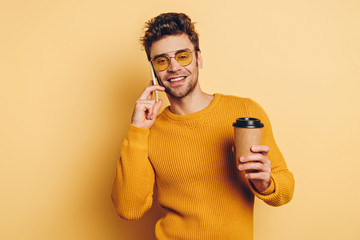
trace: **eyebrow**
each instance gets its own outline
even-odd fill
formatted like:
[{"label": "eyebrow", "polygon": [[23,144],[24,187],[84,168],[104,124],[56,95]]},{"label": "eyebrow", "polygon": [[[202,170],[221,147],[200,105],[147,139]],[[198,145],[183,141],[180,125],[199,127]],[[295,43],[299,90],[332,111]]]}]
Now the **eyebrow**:
[{"label": "eyebrow", "polygon": [[156,55],[151,59],[154,59],[160,57],[167,56],[168,58],[168,53],[176,52],[175,53],[175,55],[180,52],[187,51],[191,51],[190,49],[186,48],[184,49],[176,50],[160,54]]}]

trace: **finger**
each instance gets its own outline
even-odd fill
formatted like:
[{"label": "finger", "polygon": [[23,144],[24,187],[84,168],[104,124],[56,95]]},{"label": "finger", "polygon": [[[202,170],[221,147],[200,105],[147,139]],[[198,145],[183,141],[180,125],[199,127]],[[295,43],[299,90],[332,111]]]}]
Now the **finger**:
[{"label": "finger", "polygon": [[244,163],[245,162],[261,161],[264,160],[262,159],[266,157],[265,156],[261,154],[257,153],[258,154],[251,154],[243,156],[240,157],[240,162]]},{"label": "finger", "polygon": [[270,150],[269,146],[265,145],[254,145],[251,147],[251,151],[255,153],[260,153],[265,154],[263,153],[268,153]]},{"label": "finger", "polygon": [[[147,99],[149,100],[152,99],[153,93],[152,91],[149,95],[148,97],[147,95]],[[149,86],[153,86],[154,85],[153,80],[150,80],[148,87]]]},{"label": "finger", "polygon": [[157,85],[152,85],[154,86],[149,86],[145,88],[145,89],[141,95],[139,99],[145,100],[149,98],[148,97],[152,92],[156,90],[160,91],[164,91],[165,90],[164,87]]},{"label": "finger", "polygon": [[239,164],[238,168],[240,171],[253,172],[267,172],[267,173],[271,172],[271,168],[268,165],[257,162],[253,163],[251,163]]},{"label": "finger", "polygon": [[155,104],[153,104],[147,109],[146,114],[146,118],[147,120],[151,120],[153,119],[153,115],[154,109]]},{"label": "finger", "polygon": [[270,178],[270,174],[268,173],[261,172],[258,172],[254,173],[246,173],[245,176],[247,179],[252,180],[268,180]]},{"label": "finger", "polygon": [[153,95],[153,92],[149,92],[151,93],[147,96],[147,100],[151,100]]},{"label": "finger", "polygon": [[160,98],[159,101],[154,104],[153,115],[152,114],[152,119],[156,118],[158,112],[162,104],[162,100]]},{"label": "finger", "polygon": [[263,164],[255,162],[256,163],[245,163],[239,164],[238,169],[242,171],[255,171],[253,170],[259,171],[264,170],[264,168]]},{"label": "finger", "polygon": [[141,113],[145,115],[145,117],[147,116],[148,112],[152,109],[155,102],[154,100],[138,100],[136,101],[135,112],[136,112],[140,114]]},{"label": "finger", "polygon": [[146,120],[152,120],[153,107],[152,107],[148,109],[146,113]]},{"label": "finger", "polygon": [[150,108],[155,104],[155,100],[149,99],[151,100],[144,100],[140,99],[136,101],[136,108],[137,108],[144,111]]}]

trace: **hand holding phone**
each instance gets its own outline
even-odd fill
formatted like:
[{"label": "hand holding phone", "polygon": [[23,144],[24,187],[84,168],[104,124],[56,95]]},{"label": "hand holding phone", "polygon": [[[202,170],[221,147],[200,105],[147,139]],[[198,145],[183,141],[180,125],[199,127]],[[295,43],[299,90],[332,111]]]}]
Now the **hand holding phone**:
[{"label": "hand holding phone", "polygon": [[[147,129],[151,128],[154,123],[156,119],[157,114],[163,102],[158,98],[158,91],[165,91],[164,87],[157,84],[154,70],[152,66],[151,61],[150,63],[152,75],[152,80],[149,84],[145,89],[139,98],[136,102],[131,121],[131,124],[137,127],[142,128],[147,128]],[[156,101],[152,100],[153,92],[155,92],[155,100]]]},{"label": "hand holding phone", "polygon": [[165,91],[165,88],[159,85],[152,85],[152,81],[148,87],[147,86],[139,98],[136,102],[131,121],[131,124],[137,127],[142,128],[147,128],[147,129],[151,128],[154,123],[156,119],[157,114],[162,104],[162,100],[157,101],[156,103],[153,99],[152,101],[153,92],[156,91]]}]

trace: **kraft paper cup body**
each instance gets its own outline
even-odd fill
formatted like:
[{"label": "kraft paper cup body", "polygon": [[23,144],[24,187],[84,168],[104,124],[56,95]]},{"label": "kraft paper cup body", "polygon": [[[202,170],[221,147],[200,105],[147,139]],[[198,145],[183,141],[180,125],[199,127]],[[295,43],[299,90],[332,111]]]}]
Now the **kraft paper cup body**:
[{"label": "kraft paper cup body", "polygon": [[250,149],[252,145],[260,145],[261,143],[262,132],[262,128],[246,128],[234,127],[235,147],[235,151],[237,163],[238,163],[241,156],[244,156],[252,153]]},{"label": "kraft paper cup body", "polygon": [[259,119],[245,117],[247,118],[238,118],[234,124],[233,123],[234,129],[234,135],[235,151],[236,167],[238,167],[241,156],[252,154],[251,149],[252,145],[260,145],[261,141],[263,125]]}]

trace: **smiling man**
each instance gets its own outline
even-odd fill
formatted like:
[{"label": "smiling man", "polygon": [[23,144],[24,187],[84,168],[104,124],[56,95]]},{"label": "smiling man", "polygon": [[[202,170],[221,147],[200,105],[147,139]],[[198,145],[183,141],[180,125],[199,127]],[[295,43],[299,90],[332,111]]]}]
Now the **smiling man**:
[{"label": "smiling man", "polygon": [[[199,80],[199,69],[203,64],[198,37],[190,18],[184,14],[172,13],[164,13],[146,23],[147,29],[142,40],[148,59],[154,68],[159,84],[148,86],[136,102],[130,127],[122,145],[112,192],[112,199],[119,215],[125,219],[132,220],[140,218],[152,205],[154,183],[157,187],[159,204],[165,211],[165,216],[158,221],[155,228],[156,238],[161,240],[166,239],[253,239],[253,208],[255,196],[272,206],[279,206],[291,201],[294,189],[294,180],[274,139],[269,119],[263,109],[251,99],[225,95],[216,93],[212,95],[201,91]],[[239,117],[254,117],[259,119],[265,124],[261,144],[251,147],[252,153],[236,160],[232,149],[234,142],[232,123]],[[158,114],[162,101],[156,102],[152,99],[154,90],[166,92],[170,104],[162,113]],[[238,178],[238,172],[245,172],[246,179]]]}]

